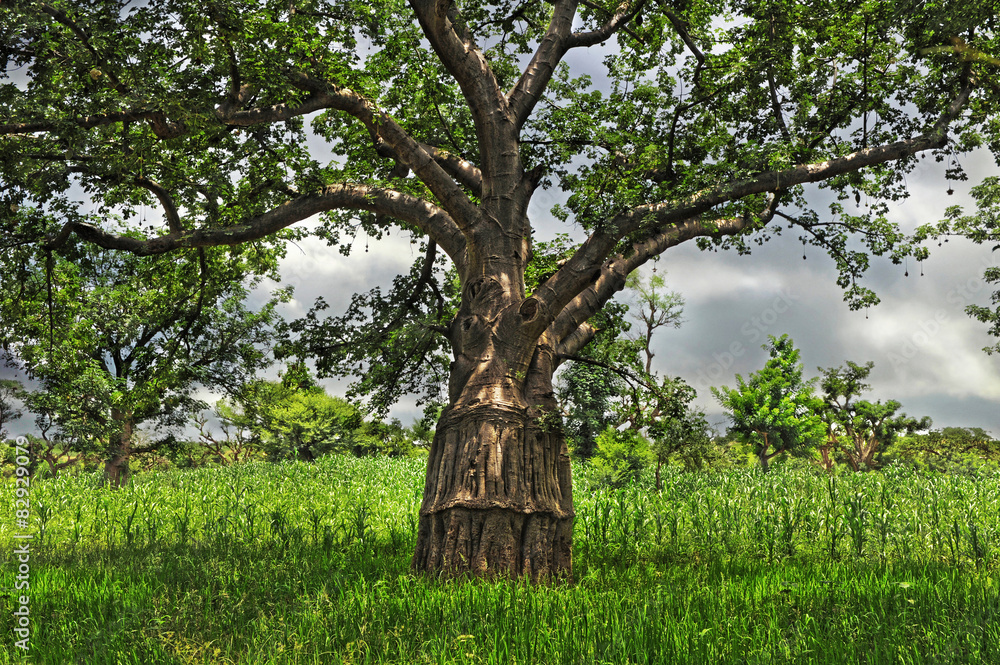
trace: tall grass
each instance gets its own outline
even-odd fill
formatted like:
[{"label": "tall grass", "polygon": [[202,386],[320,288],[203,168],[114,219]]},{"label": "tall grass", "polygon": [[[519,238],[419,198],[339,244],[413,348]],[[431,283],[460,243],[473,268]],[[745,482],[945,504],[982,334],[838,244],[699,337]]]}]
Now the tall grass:
[{"label": "tall grass", "polygon": [[[36,533],[31,562],[32,660],[37,663],[948,663],[1000,662],[997,537],[1000,526],[1000,478],[924,477],[895,468],[879,474],[828,476],[806,472],[666,473],[663,493],[654,493],[650,477],[620,490],[592,489],[586,467],[576,470],[575,581],[554,585],[434,579],[409,574],[424,472],[422,460],[325,458],[314,464],[257,464],[145,475],[118,492],[102,488],[95,474],[40,481],[31,488]],[[13,587],[13,501],[7,501],[0,516],[4,587]],[[10,645],[14,618],[4,609],[0,629]],[[1,662],[17,662],[18,650],[10,648]]]}]

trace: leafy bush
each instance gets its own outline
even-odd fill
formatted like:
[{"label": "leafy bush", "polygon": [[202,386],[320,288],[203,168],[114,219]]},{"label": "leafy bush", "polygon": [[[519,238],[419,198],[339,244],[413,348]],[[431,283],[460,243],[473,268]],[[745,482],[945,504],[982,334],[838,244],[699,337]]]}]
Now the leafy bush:
[{"label": "leafy bush", "polygon": [[311,461],[331,452],[344,452],[352,450],[363,422],[363,415],[357,407],[340,398],[328,395],[320,390],[313,389],[293,392],[269,409],[266,415],[266,430],[262,436],[264,448],[270,460],[295,459]]},{"label": "leafy bush", "polygon": [[652,459],[649,443],[639,432],[629,429],[621,431],[608,427],[597,437],[594,455],[590,462],[593,473],[592,477],[598,485],[621,487],[637,479]]}]

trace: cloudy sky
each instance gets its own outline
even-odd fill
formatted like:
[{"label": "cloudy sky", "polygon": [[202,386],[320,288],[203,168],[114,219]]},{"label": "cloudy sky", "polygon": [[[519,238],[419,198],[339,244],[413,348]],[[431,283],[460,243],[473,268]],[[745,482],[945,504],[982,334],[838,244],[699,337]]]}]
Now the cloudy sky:
[{"label": "cloudy sky", "polygon": [[[708,387],[734,384],[736,372],[745,376],[764,365],[766,335],[790,334],[800,351],[807,376],[819,376],[818,368],[874,361],[869,399],[899,399],[908,415],[932,417],[935,426],[980,426],[1000,436],[1000,356],[987,356],[981,349],[997,341],[986,334],[986,327],[963,313],[967,304],[988,304],[993,289],[982,281],[983,269],[1000,263],[1000,253],[956,238],[938,248],[934,242],[929,261],[896,266],[876,258],[864,284],[879,293],[883,303],[867,311],[850,311],[843,298],[833,261],[814,247],[804,250],[795,233],[776,238],[747,257],[731,252],[702,252],[692,244],[671,249],[657,263],[658,271],[666,273],[668,286],[686,298],[683,326],[659,331],[654,341],[654,367],[659,373],[683,377],[699,391],[698,405],[708,412],[711,422],[724,423],[724,418]],[[365,254],[363,238],[355,243],[356,252],[348,259],[318,241],[306,241],[290,249],[282,270],[286,282],[295,286],[296,300],[285,309],[286,317],[300,317],[320,294],[337,310],[346,306],[352,293],[390,284],[396,273],[410,269],[416,250],[404,237],[392,237],[372,244]],[[893,207],[891,215],[906,230],[941,219],[946,206],[968,202],[967,190],[984,176],[1000,172],[988,154],[977,154],[962,161],[971,175],[968,183],[945,182],[942,171],[930,165],[909,178],[911,198]],[[530,211],[541,240],[561,231],[581,233],[554,220],[548,211],[556,199],[551,193],[539,192]],[[400,403],[392,413],[406,423],[420,414],[412,403]],[[342,394],[347,385],[327,381],[330,391]],[[628,303],[628,291],[618,295]]]}]

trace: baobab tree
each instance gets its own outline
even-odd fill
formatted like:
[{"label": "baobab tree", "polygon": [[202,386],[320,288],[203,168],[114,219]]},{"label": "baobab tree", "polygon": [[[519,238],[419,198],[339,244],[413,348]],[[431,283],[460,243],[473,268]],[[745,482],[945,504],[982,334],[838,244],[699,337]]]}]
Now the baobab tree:
[{"label": "baobab tree", "polygon": [[[445,343],[452,353],[447,401],[431,448],[413,567],[418,570],[537,577],[571,575],[573,507],[569,459],[557,417],[551,376],[562,359],[579,351],[596,333],[588,321],[623,287],[628,274],[672,247],[692,241],[745,252],[786,225],[829,252],[854,307],[877,300],[859,281],[871,254],[924,258],[927,253],[886,217],[887,201],[906,195],[905,177],[925,152],[941,158],[1000,138],[995,122],[997,33],[993,3],[731,1],[557,0],[550,2],[453,0],[264,0],[253,2],[167,0],[153,3],[5,2],[0,9],[0,57],[11,83],[0,89],[0,169],[4,244],[37,243],[54,250],[74,235],[109,250],[155,255],[181,248],[280,241],[292,226],[320,214],[320,234],[346,249],[359,229],[376,238],[395,226],[423,245],[425,255],[385,298],[371,301],[354,353],[386,342],[385,380],[417,381],[411,367]],[[534,254],[529,204],[536,192],[558,187],[567,193],[555,216],[583,231],[584,238],[546,280],[528,284],[524,276]],[[304,344],[328,357],[344,352],[344,334],[312,318]],[[806,184],[822,182],[838,200],[822,213],[809,207]],[[441,274],[450,266],[456,275],[458,307],[446,307]],[[148,228],[135,221],[144,204],[156,202],[164,220]],[[863,192],[872,206],[849,213],[844,204]]]}]

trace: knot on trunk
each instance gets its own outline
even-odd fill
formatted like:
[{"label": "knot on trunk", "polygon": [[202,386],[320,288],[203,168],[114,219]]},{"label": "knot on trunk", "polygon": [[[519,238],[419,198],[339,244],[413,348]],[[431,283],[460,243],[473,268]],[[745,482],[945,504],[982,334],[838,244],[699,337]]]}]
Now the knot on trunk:
[{"label": "knot on trunk", "polygon": [[535,319],[539,309],[538,302],[535,298],[527,298],[521,305],[519,309],[519,313],[525,323]]}]

